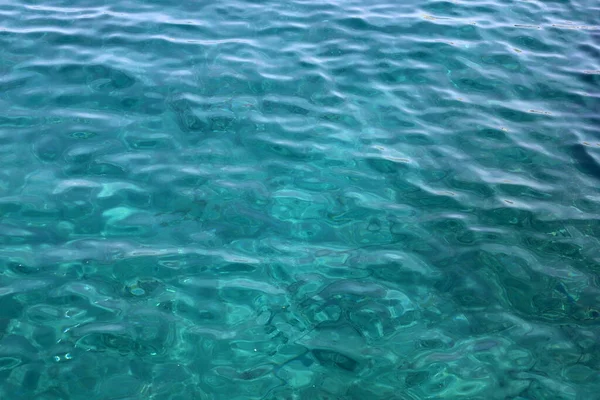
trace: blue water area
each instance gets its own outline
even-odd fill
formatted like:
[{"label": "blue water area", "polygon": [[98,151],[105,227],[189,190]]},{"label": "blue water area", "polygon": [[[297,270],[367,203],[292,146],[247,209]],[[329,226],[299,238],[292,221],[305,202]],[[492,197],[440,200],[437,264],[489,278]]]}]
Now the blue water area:
[{"label": "blue water area", "polygon": [[592,0],[404,0],[225,0],[221,1],[127,0],[0,0],[0,399],[33,400],[418,400],[423,399],[514,400],[600,400],[600,2]]}]

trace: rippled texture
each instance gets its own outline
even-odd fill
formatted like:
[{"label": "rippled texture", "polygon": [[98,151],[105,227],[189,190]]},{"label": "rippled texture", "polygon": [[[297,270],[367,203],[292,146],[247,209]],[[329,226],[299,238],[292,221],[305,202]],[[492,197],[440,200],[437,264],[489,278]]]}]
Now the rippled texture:
[{"label": "rippled texture", "polygon": [[32,1],[0,1],[0,399],[153,399],[157,400],[214,399],[596,399],[600,390],[600,3],[590,0],[536,1],[261,1]]}]

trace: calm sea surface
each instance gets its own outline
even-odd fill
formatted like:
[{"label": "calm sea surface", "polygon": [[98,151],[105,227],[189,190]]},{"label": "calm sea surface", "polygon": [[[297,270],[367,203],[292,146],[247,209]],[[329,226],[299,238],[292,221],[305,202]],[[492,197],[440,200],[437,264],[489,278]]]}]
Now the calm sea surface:
[{"label": "calm sea surface", "polygon": [[429,1],[354,0],[206,1],[0,0],[0,398],[9,400],[326,400],[515,399],[600,400],[600,2],[592,0],[518,1],[485,0]]}]

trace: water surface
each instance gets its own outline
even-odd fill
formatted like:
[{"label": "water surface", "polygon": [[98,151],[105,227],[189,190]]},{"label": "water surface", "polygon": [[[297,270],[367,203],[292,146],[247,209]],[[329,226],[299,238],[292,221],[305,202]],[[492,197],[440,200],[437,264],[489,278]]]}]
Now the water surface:
[{"label": "water surface", "polygon": [[591,0],[537,1],[243,1],[46,1],[9,0],[0,3],[0,398],[33,400],[364,399],[596,399],[600,390],[600,91],[600,4]]}]

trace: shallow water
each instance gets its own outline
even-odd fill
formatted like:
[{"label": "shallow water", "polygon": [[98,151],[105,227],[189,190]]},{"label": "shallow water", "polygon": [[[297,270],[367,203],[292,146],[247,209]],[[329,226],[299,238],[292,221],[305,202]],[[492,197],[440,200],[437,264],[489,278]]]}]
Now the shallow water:
[{"label": "shallow water", "polygon": [[592,0],[536,1],[228,1],[219,2],[14,0],[0,4],[0,399],[226,399],[597,399],[600,388],[600,4]]}]

